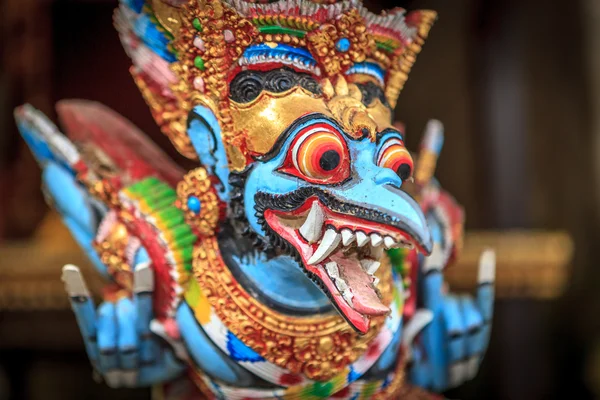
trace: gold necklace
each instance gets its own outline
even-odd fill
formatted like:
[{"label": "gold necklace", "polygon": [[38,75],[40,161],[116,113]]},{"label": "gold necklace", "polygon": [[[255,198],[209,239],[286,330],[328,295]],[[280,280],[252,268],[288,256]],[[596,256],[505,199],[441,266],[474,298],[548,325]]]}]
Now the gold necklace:
[{"label": "gold necklace", "polygon": [[[268,361],[293,373],[300,373],[313,380],[324,381],[336,375],[362,355],[371,341],[378,335],[386,316],[372,318],[371,328],[367,334],[360,335],[354,331],[342,317],[337,314],[318,315],[307,317],[299,317],[283,314],[270,308],[253,297],[236,281],[222,259],[216,238],[210,237],[201,240],[194,249],[193,264],[194,275],[204,295],[218,316],[233,334]],[[388,258],[383,256],[382,265],[377,274],[380,279],[379,287],[385,304],[391,305],[393,294],[393,280]]]}]

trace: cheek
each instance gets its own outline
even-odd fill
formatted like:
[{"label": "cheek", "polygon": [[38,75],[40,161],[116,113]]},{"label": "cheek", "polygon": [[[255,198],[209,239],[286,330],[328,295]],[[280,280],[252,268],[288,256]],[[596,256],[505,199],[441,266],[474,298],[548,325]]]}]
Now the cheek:
[{"label": "cheek", "polygon": [[244,206],[245,216],[254,231],[264,233],[256,217],[255,200],[256,193],[265,193],[277,195],[286,194],[298,189],[301,185],[301,181],[297,179],[291,179],[273,170],[282,162],[281,157],[265,163],[256,162],[245,182],[244,189]]}]

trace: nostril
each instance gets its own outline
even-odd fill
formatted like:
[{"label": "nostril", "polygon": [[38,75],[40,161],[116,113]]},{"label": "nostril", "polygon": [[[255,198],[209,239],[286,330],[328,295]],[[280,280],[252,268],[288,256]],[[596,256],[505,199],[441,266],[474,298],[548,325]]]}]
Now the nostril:
[{"label": "nostril", "polygon": [[392,185],[398,188],[400,188],[402,184],[402,180],[395,172],[390,169],[386,168],[379,168],[379,170],[376,174],[374,178],[374,182],[379,185],[383,185],[387,184]]}]

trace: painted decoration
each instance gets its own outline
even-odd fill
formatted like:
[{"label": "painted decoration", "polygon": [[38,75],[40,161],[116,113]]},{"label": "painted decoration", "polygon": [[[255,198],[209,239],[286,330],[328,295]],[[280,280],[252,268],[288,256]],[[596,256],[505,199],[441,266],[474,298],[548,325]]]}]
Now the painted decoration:
[{"label": "painted decoration", "polygon": [[65,134],[29,104],[15,111],[19,128],[43,170],[43,190],[107,283],[102,304],[95,306],[79,269],[71,264],[63,268],[63,279],[94,370],[112,387],[155,386],[155,393],[167,399],[435,399],[438,393],[475,377],[489,340],[495,269],[494,252],[483,253],[476,296],[456,295],[444,289],[443,272],[460,253],[464,219],[462,208],[432,177],[443,140],[441,122],[429,122],[420,151],[412,155],[404,145],[404,132],[392,121],[395,103],[437,14],[431,11],[371,13],[357,0],[326,2],[303,0],[255,2],[240,0],[121,0],[114,21],[125,50],[132,60],[131,72],[159,127],[182,155],[198,162],[192,171],[183,171],[130,122],[100,104],[86,101],[62,101],[57,108]]}]

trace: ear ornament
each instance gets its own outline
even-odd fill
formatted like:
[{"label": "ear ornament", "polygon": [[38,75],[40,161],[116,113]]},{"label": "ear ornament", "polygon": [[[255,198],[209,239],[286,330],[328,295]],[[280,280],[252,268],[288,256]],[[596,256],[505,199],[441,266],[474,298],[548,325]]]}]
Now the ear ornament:
[{"label": "ear ornament", "polygon": [[199,167],[187,173],[177,187],[177,197],[176,206],[183,211],[185,220],[188,226],[197,234],[204,237],[208,237],[212,236],[216,233],[219,222],[224,216],[225,205],[221,202],[213,185],[212,178],[204,167]]}]

